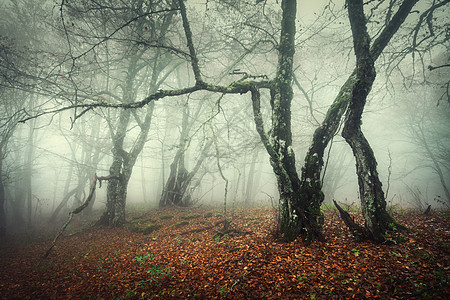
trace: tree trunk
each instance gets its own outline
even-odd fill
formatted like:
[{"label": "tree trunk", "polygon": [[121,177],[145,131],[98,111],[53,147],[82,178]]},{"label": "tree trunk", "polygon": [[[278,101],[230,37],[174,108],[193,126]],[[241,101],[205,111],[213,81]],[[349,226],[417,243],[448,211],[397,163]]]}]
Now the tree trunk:
[{"label": "tree trunk", "polygon": [[[325,118],[320,127],[315,130],[311,145],[305,157],[304,166],[302,169],[300,196],[306,203],[313,203],[313,206],[320,206],[324,199],[324,196],[322,191],[321,174],[323,166],[323,160],[324,152],[329,143],[337,133],[340,126],[341,120],[347,109],[352,96],[354,93],[358,81],[355,69],[344,84],[333,103],[328,110]],[[405,0],[377,38],[370,49],[370,54],[373,61],[376,61],[386,46],[390,41],[408,15],[412,8],[418,0]]]},{"label": "tree trunk", "polygon": [[321,226],[317,221],[320,216],[320,206],[310,206],[301,199],[299,194],[300,186],[300,180],[295,165],[295,156],[291,147],[292,143],[291,118],[291,104],[293,96],[292,84],[293,76],[293,59],[295,51],[295,31],[296,1],[285,1],[281,2],[283,11],[277,73],[270,90],[271,94],[272,122],[271,130],[266,134],[260,108],[260,92],[255,86],[251,88],[254,119],[257,131],[270,157],[270,162],[276,177],[280,200],[278,223],[278,228],[285,241],[293,241],[300,233],[308,244],[315,238],[320,240],[324,239]]},{"label": "tree trunk", "polygon": [[356,80],[356,73],[353,72],[342,87],[338,95],[329,109],[325,118],[320,127],[317,128],[314,133],[312,142],[305,157],[304,166],[302,167],[300,192],[300,196],[303,202],[315,207],[320,207],[324,200],[324,195],[322,189],[321,173],[324,163],[323,159],[325,149],[336,134],[339,128],[342,117],[347,109],[351,93],[353,91]]},{"label": "tree trunk", "polygon": [[[245,186],[245,205],[250,206],[251,206],[252,203],[254,199],[252,198],[254,197],[253,192],[255,181],[255,168],[258,155],[258,150],[255,149],[253,153],[249,171],[248,174],[247,182]],[[245,176],[245,171],[244,174]]]},{"label": "tree trunk", "polygon": [[124,141],[131,115],[130,110],[122,110],[119,117],[118,126],[115,133],[112,134],[113,146],[112,150],[113,160],[110,169],[110,176],[119,175],[119,180],[108,180],[106,209],[96,225],[115,226],[122,226],[125,222],[125,214],[127,191],[128,184],[137,158],[145,145],[150,127],[154,108],[154,101],[147,106],[147,111],[143,122],[138,122],[141,131],[135,140],[132,148],[128,153],[123,149]]},{"label": "tree trunk", "polygon": [[184,103],[182,120],[181,125],[181,131],[176,154],[173,161],[170,166],[170,171],[169,176],[163,190],[158,207],[164,207],[173,205],[180,206],[185,206],[189,200],[190,196],[186,194],[187,189],[191,181],[192,177],[186,169],[184,157],[188,147],[188,143],[190,129],[189,118],[190,117],[189,102]]},{"label": "tree trunk", "polygon": [[170,172],[169,177],[163,191],[160,201],[159,205],[161,208],[173,205],[180,206],[185,206],[189,204],[189,200],[190,196],[186,194],[187,188],[188,188],[192,178],[189,174],[189,172],[185,169],[183,156],[185,149],[179,149],[170,167]]},{"label": "tree trunk", "polygon": [[124,159],[127,154],[123,149],[123,145],[131,115],[130,110],[121,110],[119,116],[118,125],[115,134],[112,132],[113,149],[112,147],[113,160],[110,169],[110,175],[120,175],[119,180],[109,181],[108,180],[106,209],[97,224],[99,225],[112,226],[120,226],[124,224],[125,220],[125,212],[127,188],[129,177],[127,178],[124,173],[125,169],[125,161]]},{"label": "tree trunk", "polygon": [[180,136],[177,147],[178,149],[173,161],[170,166],[170,173],[162,193],[159,204],[160,207],[164,207],[172,205],[181,206],[189,206],[192,204],[192,200],[190,192],[188,192],[192,181],[200,168],[204,160],[208,150],[212,146],[212,141],[207,141],[203,147],[194,167],[190,172],[185,167],[185,154],[190,144],[190,133],[193,123],[188,120],[197,120],[202,110],[203,103],[200,103],[193,115],[190,114],[189,103],[187,101],[184,105]]},{"label": "tree trunk", "polygon": [[6,234],[6,214],[5,209],[6,201],[5,188],[3,178],[3,155],[2,146],[0,146],[0,240],[4,238]]},{"label": "tree trunk", "polygon": [[27,150],[25,158],[26,159],[25,164],[24,180],[25,186],[25,192],[27,207],[27,220],[28,226],[31,226],[32,218],[32,196],[33,198],[32,189],[32,172],[33,168],[32,165],[34,149],[34,128],[35,120],[31,120],[29,126],[29,132],[28,139]]},{"label": "tree trunk", "polygon": [[386,202],[377,170],[377,163],[373,152],[368,142],[361,131],[361,119],[364,109],[367,97],[371,89],[376,76],[374,64],[370,51],[370,39],[367,31],[362,0],[348,1],[349,18],[351,25],[354,44],[354,50],[357,62],[357,81],[354,88],[346,115],[345,122],[342,135],[350,146],[353,152],[356,162],[356,173],[357,173],[362,209],[366,227],[374,241],[379,242],[384,241],[384,231],[390,227],[393,220],[386,211]]},{"label": "tree trunk", "polygon": [[442,170],[441,165],[440,163],[431,149],[429,145],[423,129],[423,126],[420,124],[416,125],[413,130],[417,131],[416,134],[418,138],[418,139],[421,143],[421,145],[425,150],[429,158],[432,162],[434,166],[433,169],[439,177],[440,182],[443,189],[446,197],[446,201],[447,205],[450,205],[450,192],[445,180],[444,172]]}]

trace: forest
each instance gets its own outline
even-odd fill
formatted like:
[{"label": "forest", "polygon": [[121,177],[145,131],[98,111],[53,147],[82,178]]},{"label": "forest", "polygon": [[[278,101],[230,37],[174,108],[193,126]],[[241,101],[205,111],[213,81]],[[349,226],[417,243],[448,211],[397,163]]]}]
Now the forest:
[{"label": "forest", "polygon": [[450,0],[106,0],[2,0],[0,10],[0,299],[149,299],[221,298],[232,299],[443,299],[450,297],[450,213],[450,92]]}]

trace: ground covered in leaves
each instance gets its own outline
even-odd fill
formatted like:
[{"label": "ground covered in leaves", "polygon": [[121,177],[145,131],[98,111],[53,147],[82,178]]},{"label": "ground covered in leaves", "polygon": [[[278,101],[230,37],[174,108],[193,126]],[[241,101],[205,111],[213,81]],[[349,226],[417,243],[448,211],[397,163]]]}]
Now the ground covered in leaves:
[{"label": "ground covered in leaves", "polygon": [[[270,208],[236,209],[230,231],[223,235],[223,217],[220,208],[133,211],[129,215],[129,222],[125,228],[92,227],[78,219],[72,223],[46,259],[42,258],[59,229],[45,230],[39,227],[38,234],[18,235],[11,237],[0,246],[0,298],[5,299],[45,299],[64,298],[87,299],[145,299],[149,298],[180,299],[186,298],[271,299],[450,299],[449,212],[441,211],[425,216],[416,211],[398,211],[394,216],[412,231],[391,233],[392,245],[380,245],[369,242],[355,242],[344,226],[336,211],[325,212],[325,231],[327,242],[305,246],[300,239],[292,243],[283,243],[273,236],[275,212]],[[355,219],[360,221],[360,216],[354,214]]]}]

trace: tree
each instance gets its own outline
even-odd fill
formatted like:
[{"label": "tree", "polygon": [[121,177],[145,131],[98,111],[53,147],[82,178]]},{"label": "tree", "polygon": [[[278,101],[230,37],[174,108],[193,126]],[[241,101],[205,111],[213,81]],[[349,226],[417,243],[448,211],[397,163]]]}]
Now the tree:
[{"label": "tree", "polygon": [[7,226],[5,207],[7,201],[6,196],[6,187],[9,176],[5,161],[8,154],[10,152],[9,143],[18,125],[18,122],[23,116],[19,99],[15,95],[16,91],[12,90],[0,89],[0,142],[0,239],[4,237],[6,233],[6,224]]},{"label": "tree", "polygon": [[[320,203],[324,200],[321,189],[320,174],[322,170],[324,150],[330,141],[337,132],[343,115],[346,114],[346,130],[342,133],[350,144],[358,162],[359,168],[357,172],[364,215],[367,227],[372,238],[379,241],[383,240],[382,233],[394,223],[385,211],[385,201],[376,169],[376,162],[369,145],[358,128],[366,96],[364,90],[370,91],[375,76],[368,73],[374,72],[369,64],[370,59],[375,62],[409,15],[417,0],[404,0],[394,14],[394,6],[390,4],[388,10],[390,18],[385,19],[384,27],[371,45],[366,29],[364,33],[352,31],[353,37],[357,42],[358,49],[355,48],[356,58],[360,60],[360,64],[353,72],[341,89],[338,95],[330,107],[324,120],[314,133],[313,140],[305,159],[305,164],[302,170],[302,191],[303,199]],[[419,19],[414,31],[419,31],[423,23],[423,16],[432,16],[435,9],[444,5],[449,1],[442,1],[431,6]],[[358,15],[355,7],[348,4],[349,8],[349,14],[353,15],[351,21],[359,25],[353,25],[352,30],[367,23],[361,17],[355,21],[353,16]],[[360,85],[358,76],[363,76],[364,70],[368,72],[364,87]],[[369,46],[369,53],[362,54],[362,48]],[[352,109],[348,109],[350,103],[353,103]],[[359,102],[355,94],[359,93]],[[356,130],[352,130],[352,126],[356,126]],[[370,169],[370,175],[368,178],[367,173]],[[364,47],[362,42],[367,43]],[[369,208],[370,203],[374,204]],[[356,4],[352,0],[352,5]]]},{"label": "tree", "polygon": [[[121,110],[116,121],[108,117],[112,146],[112,162],[110,168],[110,175],[120,175],[118,180],[108,181],[106,209],[98,222],[99,225],[120,226],[125,223],[125,213],[127,189],[134,165],[139,154],[142,150],[146,142],[152,119],[154,103],[150,103],[147,107],[144,116],[140,117],[137,110]],[[139,43],[132,43],[130,47],[124,49],[131,54],[127,60],[126,76],[120,84],[120,96],[115,96],[123,103],[133,103],[144,85],[148,81],[148,93],[152,94],[158,90],[168,76],[174,69],[166,70],[171,64],[166,52],[157,47],[153,53],[147,53],[153,48],[145,46],[141,47]],[[156,40],[163,40],[172,24],[173,11],[153,19],[152,22],[147,22],[145,18],[138,19],[134,24],[136,32],[143,35],[145,31],[149,31],[149,37]],[[131,1],[128,13],[142,15],[151,13],[166,3],[162,1],[148,6],[140,1]],[[126,139],[129,129],[132,116],[139,127],[139,131],[129,151],[125,151]]]},{"label": "tree", "polygon": [[[281,1],[282,14],[280,26],[279,43],[268,30],[254,26],[258,32],[264,32],[266,39],[256,42],[252,46],[266,43],[275,46],[277,50],[277,63],[276,72],[268,72],[266,77],[254,76],[246,73],[244,77],[229,84],[208,83],[202,71],[203,63],[194,39],[184,0],[173,1],[172,11],[177,10],[181,18],[187,50],[169,43],[150,44],[156,48],[169,49],[173,54],[182,56],[190,62],[188,73],[194,77],[194,84],[178,89],[166,89],[150,90],[141,101],[136,101],[136,97],[129,101],[91,103],[87,102],[68,105],[63,109],[80,109],[84,112],[96,108],[122,108],[126,110],[120,112],[119,124],[126,124],[131,117],[129,113],[130,109],[137,109],[163,98],[185,95],[200,91],[206,91],[222,94],[244,94],[250,92],[256,129],[269,156],[272,167],[277,180],[280,199],[279,229],[286,240],[293,240],[300,234],[309,242],[315,239],[323,240],[320,206],[324,197],[322,192],[321,175],[324,151],[331,140],[337,133],[343,116],[346,116],[344,129],[342,134],[350,145],[357,161],[357,174],[359,178],[361,198],[368,231],[373,239],[382,242],[384,230],[394,221],[385,212],[385,204],[376,168],[376,161],[372,151],[360,128],[362,114],[366,100],[375,79],[375,62],[403,23],[418,0],[379,2],[387,7],[386,18],[377,15],[370,30],[366,28],[367,20],[371,20],[380,6],[369,1],[368,5],[373,5],[368,17],[364,15],[363,4],[360,0],[348,5],[349,18],[352,31],[357,66],[343,86],[321,125],[314,133],[313,140],[305,159],[300,178],[297,172],[292,144],[291,103],[293,99],[292,85],[296,27],[296,1]],[[127,127],[123,125],[121,129],[117,127],[112,131],[117,139],[113,150],[123,157],[113,161],[113,165],[119,165],[128,158],[122,147]],[[265,97],[263,90],[268,90],[271,115],[271,121],[266,121],[261,111],[261,96]],[[264,20],[269,20],[265,14],[266,3],[249,4]],[[131,23],[127,21],[93,46],[90,51],[94,49]],[[433,15],[434,9],[429,9],[428,14],[419,16],[419,23]],[[448,0],[433,4],[433,8],[442,7]],[[239,5],[232,1],[219,1],[229,6]],[[370,43],[369,33],[373,33],[374,43]],[[157,11],[149,11],[146,15],[156,15]],[[244,52],[248,52],[247,45],[243,43]],[[134,81],[136,77],[129,77],[129,81]],[[162,8],[159,12],[169,13]],[[414,46],[419,44],[415,39]],[[269,76],[275,77],[269,80]]]},{"label": "tree", "polygon": [[[450,136],[447,129],[450,121],[449,116],[449,106],[447,102],[440,103],[437,108],[435,103],[439,103],[442,95],[438,89],[439,93],[436,93],[429,82],[420,84],[417,88],[410,89],[409,93],[413,94],[413,103],[405,99],[405,103],[401,107],[406,125],[405,134],[414,146],[414,154],[420,162],[411,171],[419,170],[422,172],[426,169],[431,169],[438,179],[432,182],[438,182],[444,194],[444,199],[441,199],[441,204],[450,205],[450,195],[448,181],[448,176],[450,169]],[[437,75],[431,74],[429,75],[438,77],[437,81],[445,81],[448,76],[448,70],[441,69]],[[405,90],[405,95],[409,92]],[[426,175],[421,174],[421,178]]]},{"label": "tree", "polygon": [[[6,221],[6,215],[5,211],[7,183],[11,183],[13,179],[9,178],[11,174],[5,168],[7,164],[7,157],[12,151],[11,145],[14,134],[19,127],[19,121],[25,117],[25,109],[34,108],[38,105],[39,99],[38,92],[35,88],[35,74],[42,70],[39,60],[41,53],[41,44],[37,37],[42,29],[44,12],[46,6],[31,0],[16,0],[8,3],[2,3],[1,17],[3,21],[0,28],[1,32],[0,39],[0,148],[0,236],[5,235]],[[33,166],[33,157],[34,121],[29,123],[28,146],[20,164],[16,161],[15,169],[20,169],[23,163],[24,171],[21,175],[24,184],[21,188],[26,188],[26,198],[28,223],[31,224],[32,202],[31,174]],[[20,203],[23,203],[24,199],[20,199]]]},{"label": "tree", "polygon": [[192,180],[199,170],[205,158],[212,143],[211,141],[206,141],[204,144],[200,142],[200,153],[191,171],[187,171],[185,164],[185,155],[193,139],[191,131],[195,121],[197,121],[202,110],[203,102],[199,104],[193,115],[191,115],[188,100],[183,104],[182,113],[181,129],[178,143],[175,148],[177,149],[170,167],[169,176],[164,187],[159,204],[160,207],[164,207],[173,205],[178,206],[190,206],[192,203],[191,195],[188,190]]},{"label": "tree", "polygon": [[361,119],[368,94],[369,94],[376,77],[374,61],[370,52],[370,39],[367,29],[362,0],[348,2],[349,18],[352,30],[354,49],[356,60],[356,82],[351,95],[349,106],[346,113],[344,126],[342,135],[351,147],[356,160],[356,169],[360,193],[363,216],[366,222],[366,227],[372,239],[378,242],[384,241],[384,231],[392,226],[393,220],[386,210],[386,204],[384,194],[378,174],[376,166],[376,160],[372,150],[361,129]]},{"label": "tree", "polygon": [[[110,149],[110,145],[106,140],[107,136],[104,136],[100,129],[102,122],[101,116],[97,115],[93,115],[85,118],[74,124],[73,128],[69,131],[65,131],[61,125],[61,119],[59,125],[59,129],[71,151],[71,159],[69,160],[69,169],[62,199],[58,206],[54,210],[48,222],[54,222],[62,209],[67,206],[68,201],[73,197],[75,202],[72,206],[79,205],[86,192],[85,190],[89,183],[90,178],[93,178],[96,173],[99,164],[105,156],[107,149]],[[95,192],[89,205],[84,211],[84,213],[90,214],[95,200]],[[72,173],[76,174],[76,186],[69,190],[73,179]]]}]

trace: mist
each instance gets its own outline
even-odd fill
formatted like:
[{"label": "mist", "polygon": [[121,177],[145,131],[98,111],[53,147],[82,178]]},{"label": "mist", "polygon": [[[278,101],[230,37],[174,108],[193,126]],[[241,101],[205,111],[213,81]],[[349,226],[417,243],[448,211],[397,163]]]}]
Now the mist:
[{"label": "mist", "polygon": [[398,1],[184,0],[62,1],[6,0],[0,2],[0,218],[1,294],[13,298],[196,298],[328,298],[401,298],[443,294],[441,288],[448,285],[448,222],[450,166],[449,1],[409,0]]},{"label": "mist", "polygon": [[[35,222],[52,215],[64,199],[59,215],[63,215],[84,201],[94,174],[105,175],[111,172],[114,159],[114,143],[121,143],[115,151],[126,153],[134,163],[128,169],[126,205],[144,205],[151,207],[170,205],[222,205],[226,193],[228,204],[269,206],[278,198],[277,181],[262,143],[255,128],[250,100],[239,95],[199,92],[152,101],[137,109],[108,108],[100,105],[139,102],[158,90],[179,89],[196,83],[183,47],[178,48],[181,21],[175,16],[157,15],[154,20],[164,27],[149,28],[145,18],[132,25],[110,16],[101,29],[86,17],[92,12],[79,6],[59,6],[51,2],[8,1],[2,4],[2,79],[2,117],[5,145],[3,149],[2,180],[5,190],[6,223]],[[375,153],[380,177],[389,205],[419,208],[448,206],[448,151],[449,147],[448,124],[448,41],[432,44],[419,60],[413,55],[398,57],[389,53],[401,50],[401,40],[415,20],[408,20],[377,67],[377,77],[364,112],[362,128]],[[324,119],[327,110],[354,66],[349,26],[341,4],[304,3],[300,0],[295,59],[292,108],[292,148],[296,154],[296,168],[301,171],[314,131]],[[245,26],[257,16],[250,13],[233,14],[234,5],[197,2],[190,4],[191,24],[204,77],[227,86],[243,76],[262,80],[275,76],[276,51],[269,41],[278,34],[276,4],[269,1],[263,5],[267,11],[273,10],[272,21],[262,25],[260,31]],[[326,203],[331,204],[332,200],[359,205],[358,185],[353,154],[339,132],[325,150],[325,167],[321,175]],[[97,190],[93,209],[104,210],[106,202],[106,186]],[[270,123],[270,103],[263,99],[262,113]],[[189,181],[170,186],[170,180],[177,180],[186,175]],[[182,186],[181,198],[175,199],[168,196]],[[10,122],[15,122],[14,129],[7,129]],[[148,43],[142,40],[146,33],[150,39]],[[257,47],[249,48],[258,38]],[[77,191],[65,198],[77,186]],[[64,8],[62,17],[57,11]]]}]

